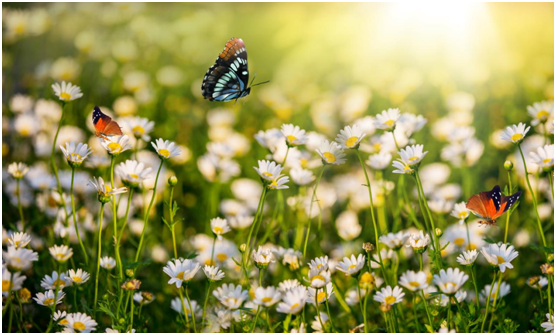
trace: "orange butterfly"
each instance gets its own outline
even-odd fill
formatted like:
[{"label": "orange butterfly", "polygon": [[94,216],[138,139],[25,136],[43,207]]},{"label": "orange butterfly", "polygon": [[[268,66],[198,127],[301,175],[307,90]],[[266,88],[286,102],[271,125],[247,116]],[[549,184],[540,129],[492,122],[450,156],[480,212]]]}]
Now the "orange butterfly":
[{"label": "orange butterfly", "polygon": [[96,136],[104,139],[109,140],[106,136],[122,135],[121,127],[116,122],[112,120],[112,118],[102,113],[98,106],[94,106],[94,111],[92,116],[93,120],[93,123],[95,127],[95,134]]},{"label": "orange butterfly", "polygon": [[479,224],[495,225],[496,219],[502,215],[505,212],[510,209],[512,205],[516,202],[521,194],[521,190],[510,196],[505,196],[501,194],[500,188],[497,184],[490,192],[482,192],[471,197],[466,205],[467,209],[471,210],[473,213],[483,219],[478,221]]}]

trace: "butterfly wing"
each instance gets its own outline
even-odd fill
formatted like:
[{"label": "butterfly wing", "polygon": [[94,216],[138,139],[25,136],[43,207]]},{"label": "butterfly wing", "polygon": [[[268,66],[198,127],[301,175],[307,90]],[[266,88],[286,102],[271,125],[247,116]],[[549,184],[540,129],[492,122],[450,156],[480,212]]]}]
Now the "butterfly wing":
[{"label": "butterfly wing", "polygon": [[227,42],[225,47],[218,57],[214,65],[209,68],[203,80],[202,87],[202,93],[204,98],[210,101],[228,101],[240,98],[247,95],[250,91],[247,87],[249,76],[247,61],[247,52],[243,41],[238,38],[232,38]]},{"label": "butterfly wing", "polygon": [[471,197],[466,205],[466,207],[472,211],[476,215],[486,219],[492,220],[496,218],[500,207],[501,199],[501,193],[498,185],[488,192],[482,192],[478,194]]},{"label": "butterfly wing", "polygon": [[108,116],[103,113],[102,112],[98,106],[95,106],[94,109],[92,116],[93,122],[97,134],[103,133],[107,125],[111,123],[112,121],[111,117]]},{"label": "butterfly wing", "polygon": [[118,124],[118,123],[112,120],[106,126],[102,132],[102,134],[108,136],[112,136],[116,135],[119,136],[123,135],[121,128]]},{"label": "butterfly wing", "polygon": [[511,208],[518,200],[521,194],[521,191],[519,191],[514,194],[509,196],[502,196],[501,199],[501,205],[495,216],[495,217],[492,218],[495,219],[500,216]]},{"label": "butterfly wing", "polygon": [[471,197],[468,201],[466,205],[466,207],[476,215],[483,218],[486,218],[488,214],[486,208],[482,199],[481,194],[476,194]]}]

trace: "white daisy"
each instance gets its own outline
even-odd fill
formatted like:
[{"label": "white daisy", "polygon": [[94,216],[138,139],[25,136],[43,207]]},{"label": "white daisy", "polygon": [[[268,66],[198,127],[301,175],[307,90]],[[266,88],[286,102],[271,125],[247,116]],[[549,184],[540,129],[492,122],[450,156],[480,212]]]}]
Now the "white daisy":
[{"label": "white daisy", "polygon": [[74,284],[79,285],[83,284],[89,280],[90,276],[88,272],[84,271],[81,269],[77,269],[76,271],[72,269],[71,268],[68,272],[68,276],[72,281]]},{"label": "white daisy", "polygon": [[101,145],[107,150],[108,154],[113,155],[118,155],[132,148],[129,142],[129,138],[126,134],[122,136],[115,136],[108,139],[103,138],[101,141]]},{"label": "white daisy", "polygon": [[301,283],[296,279],[288,279],[279,283],[279,290],[283,293],[284,293],[296,287],[301,286]]},{"label": "white daisy", "polygon": [[390,153],[384,152],[379,152],[379,153],[371,155],[366,162],[367,165],[376,170],[382,170],[386,169],[389,165],[392,159],[392,155]]},{"label": "white daisy", "polygon": [[128,118],[125,123],[129,129],[137,139],[141,139],[146,142],[150,141],[150,137],[149,134],[154,128],[155,123],[153,121],[149,121],[147,118],[137,117]]},{"label": "white daisy", "polygon": [[390,108],[390,109],[382,111],[381,114],[377,114],[375,119],[373,120],[376,128],[384,130],[390,130],[388,131],[395,129],[396,123],[400,117],[400,110],[396,108],[397,109]]},{"label": "white daisy", "polygon": [[350,276],[357,275],[361,269],[365,266],[365,255],[359,254],[357,258],[352,254],[350,258],[346,257],[343,258],[343,261],[340,261],[336,269],[345,273],[346,276]]},{"label": "white daisy", "polygon": [[512,125],[511,127],[507,127],[503,132],[501,136],[501,139],[507,141],[517,144],[521,143],[527,133],[530,129],[530,127],[523,123],[519,123],[518,125]]},{"label": "white daisy", "polygon": [[393,173],[404,174],[410,174],[414,173],[414,169],[411,168],[410,165],[404,162],[400,159],[399,159],[392,162],[392,166],[396,169],[393,170]]},{"label": "white daisy", "polygon": [[56,271],[52,271],[52,276],[47,275],[42,279],[41,283],[41,287],[47,290],[51,290],[62,289],[65,287],[72,286],[72,281],[70,277],[65,273],[60,274]]},{"label": "white daisy", "polygon": [[79,86],[74,85],[69,82],[67,84],[64,80],[62,83],[55,83],[51,86],[55,94],[61,101],[66,102],[72,101],[82,97],[83,95]]},{"label": "white daisy", "polygon": [[509,284],[505,282],[501,282],[499,290],[498,288],[498,284],[496,281],[492,287],[492,292],[491,290],[491,286],[490,284],[486,285],[480,293],[480,297],[482,302],[486,301],[486,297],[490,296],[490,301],[493,302],[496,296],[496,299],[500,299],[507,295],[511,292],[511,288]]},{"label": "white daisy", "polygon": [[29,171],[29,169],[27,165],[23,163],[19,162],[20,163],[13,162],[15,163],[12,163],[8,166],[7,171],[14,179],[22,179]]},{"label": "white daisy", "polygon": [[339,165],[346,163],[345,154],[339,145],[335,141],[329,142],[328,140],[324,140],[316,151],[320,156],[324,164]]},{"label": "white daisy", "polygon": [[217,237],[220,240],[222,240],[222,236],[226,233],[231,231],[231,229],[229,225],[228,224],[226,219],[219,218],[215,218],[210,221],[210,223],[212,231]]},{"label": "white daisy", "polygon": [[342,149],[349,149],[358,148],[361,141],[365,136],[360,127],[356,124],[351,127],[347,126],[339,132],[336,138],[336,142],[340,145]]},{"label": "white daisy", "polygon": [[3,266],[2,269],[2,296],[7,297],[10,292],[15,292],[21,289],[22,285],[26,278],[26,276],[20,274],[20,272],[11,273],[7,268]]},{"label": "white daisy", "polygon": [[255,296],[253,300],[255,304],[264,306],[265,307],[270,307],[280,301],[282,295],[280,291],[273,286],[270,286],[265,288],[261,287],[257,287],[255,291]]},{"label": "white daisy", "polygon": [[537,152],[531,151],[530,156],[535,164],[539,165],[542,168],[546,170],[554,167],[554,144],[550,144],[542,147],[537,148]]},{"label": "white daisy", "polygon": [[263,180],[271,182],[280,177],[283,167],[279,164],[273,161],[259,160],[258,163],[258,168],[254,166],[254,168]]},{"label": "white daisy", "polygon": [[271,181],[267,186],[270,189],[288,189],[289,187],[290,186],[284,185],[289,182],[289,177],[287,176],[281,176]]},{"label": "white daisy", "polygon": [[66,142],[65,146],[59,146],[65,156],[67,161],[70,166],[80,166],[86,157],[92,153],[92,151],[87,144],[82,143],[78,143],[77,146],[72,142]]},{"label": "white daisy", "polygon": [[168,261],[166,266],[162,270],[171,278],[167,283],[171,285],[175,283],[176,287],[179,288],[181,287],[182,283],[189,283],[200,269],[201,267],[199,263],[188,259],[177,259],[172,261]]},{"label": "white daisy", "polygon": [[401,161],[406,164],[410,166],[417,166],[428,152],[429,151],[423,152],[424,145],[410,145],[412,146],[407,146],[399,151],[399,155],[401,156]]},{"label": "white daisy", "polygon": [[548,285],[548,279],[545,277],[537,276],[532,277],[528,278],[527,282],[528,286],[529,286],[535,289],[540,289]]},{"label": "white daisy", "polygon": [[14,246],[16,248],[23,248],[28,245],[31,241],[31,237],[29,234],[20,232],[15,232],[17,233],[12,233],[8,239],[8,243],[10,246]]},{"label": "white daisy", "polygon": [[271,262],[275,262],[274,256],[271,249],[263,249],[260,245],[258,249],[259,250],[254,251],[252,255],[253,260],[258,268],[262,268],[263,269],[267,267]]},{"label": "white daisy", "polygon": [[195,300],[191,300],[191,304],[190,306],[188,302],[185,297],[181,302],[179,297],[177,297],[171,300],[171,308],[180,314],[184,314],[183,307],[185,307],[188,317],[192,317],[192,310],[194,315],[198,315],[200,313],[201,309],[201,308]]},{"label": "white daisy", "polygon": [[466,206],[466,202],[461,202],[455,204],[453,209],[450,215],[458,219],[459,219],[459,224],[463,224],[465,221],[469,216],[469,211]]},{"label": "white daisy", "polygon": [[116,265],[116,262],[114,258],[107,256],[105,256],[100,259],[100,266],[105,269],[109,270],[113,269]]},{"label": "white daisy", "polygon": [[541,327],[543,327],[544,331],[554,333],[554,316],[549,313],[546,314],[547,321],[542,323],[541,322]]},{"label": "white daisy", "polygon": [[330,282],[325,286],[321,288],[309,287],[307,293],[308,293],[308,297],[307,302],[313,304],[317,302],[320,304],[326,302],[326,300],[329,300],[334,293],[333,284]]},{"label": "white daisy", "polygon": [[413,248],[416,252],[420,253],[424,252],[430,243],[431,241],[430,236],[422,231],[418,231],[420,232],[416,234],[410,234],[407,240],[407,242],[406,246],[409,247]]},{"label": "white daisy", "polygon": [[322,270],[317,268],[318,267],[313,267],[309,269],[307,281],[311,284],[310,285],[311,287],[316,288],[321,288],[330,283],[331,279],[331,274],[329,270],[323,269]]},{"label": "white daisy", "polygon": [[307,185],[311,183],[315,180],[315,177],[311,171],[300,168],[296,168],[291,170],[290,175],[293,182],[298,185],[303,186]]},{"label": "white daisy", "polygon": [[531,106],[527,106],[528,114],[534,119],[531,121],[531,125],[536,126],[541,123],[545,123],[550,117],[554,111],[554,102],[548,101],[543,101],[541,102],[536,102]]},{"label": "white daisy", "polygon": [[48,307],[52,307],[52,306],[60,304],[65,295],[65,293],[61,291],[56,292],[56,294],[53,290],[49,290],[44,293],[40,293],[40,292],[35,295],[37,296],[33,298],[37,303],[37,304]]},{"label": "white daisy", "polygon": [[393,305],[401,302],[405,294],[402,289],[398,285],[393,288],[389,285],[386,287],[381,289],[381,291],[376,293],[373,299],[377,301],[386,305]]},{"label": "white daisy", "polygon": [[152,170],[150,167],[145,168],[145,165],[135,160],[127,160],[121,163],[116,166],[116,172],[120,177],[125,185],[131,187],[136,187],[146,179],[148,179]]},{"label": "white daisy", "polygon": [[396,250],[400,249],[405,243],[409,237],[404,231],[400,231],[400,232],[393,234],[395,233],[388,233],[387,235],[383,235],[379,238],[379,242],[384,244],[390,248]]},{"label": "white daisy", "polygon": [[285,292],[281,302],[278,305],[276,311],[280,313],[289,314],[296,314],[300,312],[303,308],[307,302],[308,296],[307,288],[303,286],[297,286]]},{"label": "white daisy", "polygon": [[294,146],[301,145],[305,144],[308,138],[305,131],[298,126],[294,126],[293,124],[283,124],[281,129],[282,135],[286,138],[286,143],[290,146]]},{"label": "white daisy", "polygon": [[88,314],[77,312],[79,313],[72,313],[68,314],[64,320],[64,326],[71,329],[75,332],[85,333],[89,333],[92,331],[96,330],[97,322],[87,315]]},{"label": "white daisy", "polygon": [[500,244],[490,244],[486,247],[482,247],[481,252],[490,265],[494,266],[498,266],[501,272],[504,273],[506,268],[513,269],[513,265],[511,263],[519,254],[512,245],[499,243]]},{"label": "white daisy", "polygon": [[3,262],[11,269],[18,271],[23,271],[27,270],[31,268],[33,262],[38,260],[38,253],[33,251],[29,249],[21,248],[17,248],[14,246],[8,246],[7,251],[2,251],[3,257]]},{"label": "white daisy", "polygon": [[181,151],[179,147],[173,142],[167,141],[169,140],[164,141],[164,140],[160,138],[155,141],[156,143],[151,142],[151,144],[156,151],[160,158],[165,160],[179,155],[181,154]]},{"label": "white daisy", "polygon": [[310,269],[316,269],[320,271],[327,270],[329,269],[329,261],[328,256],[322,256],[324,257],[319,257],[312,260],[311,261],[308,265],[309,265]]},{"label": "white daisy", "polygon": [[50,253],[55,260],[59,262],[66,262],[73,254],[73,249],[65,245],[57,246],[59,245],[55,245],[51,247],[50,246],[49,251]]},{"label": "white daisy", "polygon": [[128,191],[125,187],[112,189],[110,185],[104,183],[104,180],[100,177],[99,176],[97,180],[96,177],[93,177],[93,180],[89,180],[88,185],[90,185],[94,187],[97,191],[98,195],[100,201],[104,202],[104,200],[110,201],[112,195],[114,195],[124,193]]},{"label": "white daisy", "polygon": [[402,274],[399,280],[399,284],[404,287],[413,292],[426,289],[429,286],[427,281],[427,277],[426,273],[422,271],[416,272],[409,270]]},{"label": "white daisy", "polygon": [[459,270],[459,268],[448,268],[447,270],[441,269],[439,274],[434,275],[433,280],[434,282],[444,294],[450,295],[454,294],[462,287],[464,283],[468,280],[469,276],[462,271]]},{"label": "white daisy", "polygon": [[213,291],[213,295],[225,306],[229,309],[236,309],[240,308],[243,303],[248,297],[249,295],[247,290],[243,290],[242,286],[240,285],[235,286],[234,284],[224,284]]},{"label": "white daisy", "polygon": [[477,250],[468,250],[470,251],[465,251],[460,255],[457,258],[457,262],[461,264],[462,265],[469,266],[474,264],[478,255],[478,254]]},{"label": "white daisy", "polygon": [[223,271],[219,270],[219,266],[214,266],[204,265],[203,270],[209,282],[215,282],[219,281],[223,279],[225,275]]}]

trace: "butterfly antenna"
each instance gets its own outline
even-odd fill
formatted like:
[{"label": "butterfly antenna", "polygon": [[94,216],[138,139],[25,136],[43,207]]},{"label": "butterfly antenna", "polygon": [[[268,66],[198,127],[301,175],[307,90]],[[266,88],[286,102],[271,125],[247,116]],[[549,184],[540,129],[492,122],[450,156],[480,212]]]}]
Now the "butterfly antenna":
[{"label": "butterfly antenna", "polygon": [[257,73],[255,73],[253,79],[252,78],[250,85],[249,83],[249,87],[252,87],[268,83],[269,82],[271,81],[260,82],[262,83],[253,84],[254,81],[257,75]]}]

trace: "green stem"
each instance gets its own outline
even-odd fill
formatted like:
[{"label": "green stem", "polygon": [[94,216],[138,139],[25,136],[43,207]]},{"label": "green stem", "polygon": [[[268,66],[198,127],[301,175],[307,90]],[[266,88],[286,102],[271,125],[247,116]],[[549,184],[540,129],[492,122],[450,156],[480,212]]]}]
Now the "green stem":
[{"label": "green stem", "polygon": [[[112,197],[112,204],[113,228],[114,240],[116,241],[115,250],[115,254],[118,271],[119,277],[118,286],[121,284],[120,281],[123,280],[123,271],[121,259],[118,246],[117,244],[118,238],[117,214],[117,206],[116,197],[114,194]],[[115,156],[111,154],[111,164],[110,169],[111,187],[113,191],[115,188],[114,178],[114,174]]]},{"label": "green stem", "polygon": [[432,329],[433,325],[433,324],[431,316],[429,312],[427,301],[425,297],[424,292],[425,291],[421,290],[421,295],[428,319],[429,323]]},{"label": "green stem", "polygon": [[493,289],[496,278],[496,273],[494,273],[493,281],[492,281],[488,296],[486,298],[485,296],[486,304],[486,311],[484,315],[483,321],[481,327],[481,333],[484,333],[484,327],[486,323],[487,318],[489,313],[490,302],[492,294],[492,289]]},{"label": "green stem", "polygon": [[104,203],[101,203],[99,214],[99,224],[98,235],[97,260],[96,274],[95,283],[94,304],[93,306],[96,312],[96,310],[98,294],[98,286],[100,274],[100,263],[101,257],[102,239],[103,215],[104,207]]},{"label": "green stem", "polygon": [[212,282],[208,281],[208,287],[207,285],[206,295],[203,307],[202,319],[201,324],[201,328],[204,324],[204,322],[206,314],[206,308],[210,295],[210,291],[211,283]]},{"label": "green stem", "polygon": [[[507,241],[507,238],[508,234],[511,211],[508,211],[508,213],[506,217],[506,221],[504,237],[504,245]],[[512,189],[511,174],[509,170],[507,173],[508,177],[508,183],[509,191],[508,191],[511,195]]]},{"label": "green stem", "polygon": [[22,232],[25,232],[25,223],[22,205],[21,203],[20,184],[20,180],[22,180],[18,178],[17,180],[16,178],[16,191],[18,204],[18,208],[22,225]]},{"label": "green stem", "polygon": [[[319,289],[317,288],[315,292],[315,305],[317,317],[321,326],[323,333],[325,332],[325,326],[320,315],[319,307],[318,294]],[[324,290],[326,290],[326,286],[322,289]],[[327,292],[325,291],[325,297]]]},{"label": "green stem", "polygon": [[130,325],[128,331],[131,332],[133,328],[134,310],[133,292],[134,291],[129,291],[129,298],[131,306],[130,307]]},{"label": "green stem", "polygon": [[522,151],[521,144],[518,144],[519,151],[524,165],[524,168],[527,185],[533,201],[533,204],[537,220],[537,223],[540,236],[544,247],[546,247],[546,240],[544,234],[540,217],[538,211],[537,204],[537,200],[530,183],[529,176],[527,169],[526,161]]},{"label": "green stem", "polygon": [[176,240],[175,236],[175,232],[174,215],[173,202],[174,186],[170,186],[170,193],[169,210],[170,222],[169,222],[171,229],[172,240],[174,253],[174,258],[177,259],[178,257]]},{"label": "green stem", "polygon": [[310,206],[309,204],[308,221],[307,230],[305,238],[304,246],[303,251],[303,256],[305,257],[308,242],[311,228],[312,214],[313,203],[314,203],[317,190],[319,184],[326,166],[323,162],[323,166],[320,172],[315,185],[311,199]]},{"label": "green stem", "polygon": [[[65,102],[61,102],[62,108],[62,113],[57,129],[52,146],[50,161],[50,164],[56,178],[57,182],[57,188],[60,195],[62,195],[62,188],[58,173],[58,170],[55,161],[56,145],[58,136],[65,117],[65,112],[64,114],[65,106]],[[66,202],[65,201],[64,198],[62,196],[62,201]],[[65,202],[64,204],[64,209],[65,207]]]},{"label": "green stem", "polygon": [[252,334],[254,330],[255,330],[256,326],[261,310],[260,304],[257,308],[256,316],[255,316],[253,324],[250,331]]},{"label": "green stem", "polygon": [[[188,302],[191,312],[191,317],[193,328],[193,332],[197,333],[196,332],[195,315],[193,308],[191,304],[190,298],[188,293],[187,286],[185,286],[184,289],[186,296],[186,298]],[[185,310],[184,311],[185,313]]]},{"label": "green stem", "polygon": [[[425,208],[428,215],[429,221],[431,225],[433,241],[435,245],[435,250],[437,254],[436,258],[437,262],[438,269],[442,269],[442,261],[439,241],[436,235],[436,227],[430,210],[427,202],[419,175],[417,169],[415,172],[415,179],[417,183],[418,190],[419,196],[422,200],[423,206]],[[425,215],[425,213],[422,214]]]},{"label": "green stem", "polygon": [[369,292],[366,292],[363,305],[363,311],[364,329],[365,333],[367,333],[369,332],[368,328],[367,315],[367,308],[368,302]]},{"label": "green stem", "polygon": [[148,224],[148,220],[150,212],[156,196],[157,186],[158,181],[161,169],[164,162],[165,161],[161,159],[161,161],[157,172],[152,196],[147,210],[144,216],[144,224],[140,239],[139,245],[136,254],[135,258],[135,262],[137,263],[140,257],[142,251],[144,240],[145,235]]},{"label": "green stem", "polygon": [[245,267],[247,266],[249,254],[250,254],[249,249],[250,251],[250,243],[255,226],[262,211],[262,207],[264,206],[264,200],[266,196],[267,189],[266,186],[263,186],[263,191],[261,194],[258,205],[256,213],[250,228],[246,244],[247,250],[245,250],[243,260]]},{"label": "green stem", "polygon": [[369,196],[369,208],[374,229],[375,236],[375,240],[377,251],[378,259],[379,257],[380,266],[383,276],[384,282],[385,280],[386,285],[389,285],[387,276],[385,271],[383,262],[381,254],[381,250],[379,240],[378,229],[376,219],[374,213],[374,206],[373,202],[372,191],[369,177],[364,163],[360,153],[358,149],[355,149],[356,153],[360,162],[362,169],[363,169],[367,185],[366,186],[368,190]]},{"label": "green stem", "polygon": [[74,225],[74,226],[78,240],[82,250],[85,257],[85,263],[88,264],[88,256],[80,235],[76,217],[75,205],[74,194],[74,181],[75,169],[72,165],[71,187],[70,185],[71,190],[70,194],[71,196],[72,214]]},{"label": "green stem", "polygon": [[330,324],[331,327],[333,332],[337,332],[334,326],[333,319],[331,315],[329,305],[328,298],[328,294],[326,294],[325,297],[325,303]]},{"label": "green stem", "polygon": [[116,246],[115,251],[116,249],[116,254],[119,255],[119,250],[123,233],[127,225],[127,221],[131,202],[132,202],[132,197],[134,189],[135,188],[130,188],[128,196],[128,200],[126,208],[126,212],[124,216],[123,225],[121,228],[116,241]]},{"label": "green stem", "polygon": [[419,325],[416,308],[416,294],[413,294],[412,299],[412,307],[414,316],[414,320],[416,332],[420,332]]},{"label": "green stem", "polygon": [[473,280],[474,288],[475,292],[477,309],[477,313],[480,312],[479,297],[479,292],[475,275],[474,265],[472,265],[471,268],[472,282]]}]

